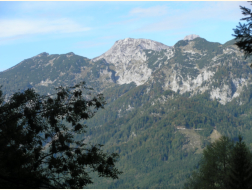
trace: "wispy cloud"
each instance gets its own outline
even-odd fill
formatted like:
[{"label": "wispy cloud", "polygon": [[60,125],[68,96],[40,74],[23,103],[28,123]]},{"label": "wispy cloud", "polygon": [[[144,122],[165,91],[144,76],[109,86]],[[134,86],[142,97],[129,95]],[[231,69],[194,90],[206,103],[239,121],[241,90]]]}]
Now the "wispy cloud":
[{"label": "wispy cloud", "polygon": [[238,2],[240,1],[234,2],[227,2],[223,1],[225,2],[205,2],[205,5],[198,9],[191,10],[186,12],[186,14],[190,17],[187,19],[196,19],[198,18],[199,20],[206,19],[216,19],[226,21],[232,21],[237,18],[242,17],[241,11],[239,7],[239,5],[246,6],[250,5],[246,2]]},{"label": "wispy cloud", "polygon": [[42,34],[55,33],[67,33],[82,32],[87,31],[91,29],[90,27],[85,27],[75,22],[70,19],[64,18],[60,19],[56,19],[52,20],[46,19],[33,19],[35,20],[29,19],[31,20],[23,19],[5,19],[0,20],[0,38],[7,38],[24,35]]},{"label": "wispy cloud", "polygon": [[165,6],[153,6],[155,7],[143,8],[133,8],[129,13],[130,16],[134,16],[136,15],[142,17],[147,17],[162,16],[166,14],[167,14],[167,7]]},{"label": "wispy cloud", "polygon": [[[248,7],[248,2],[204,2],[201,7],[199,5],[192,9],[185,9],[180,8],[171,10],[167,13],[166,8],[158,7],[153,7],[148,9],[140,10],[133,9],[128,13],[132,15],[132,12],[136,12],[143,13],[143,15],[151,15],[151,9],[154,10],[153,13],[154,15],[163,14],[162,19],[156,19],[151,22],[141,26],[134,30],[134,32],[145,32],[164,31],[180,29],[185,29],[189,27],[196,26],[198,22],[203,21],[216,21],[217,24],[220,20],[225,21],[232,22],[238,22],[237,18],[242,18],[243,16],[240,10],[239,5]],[[158,13],[158,9],[160,9],[160,13]]]}]

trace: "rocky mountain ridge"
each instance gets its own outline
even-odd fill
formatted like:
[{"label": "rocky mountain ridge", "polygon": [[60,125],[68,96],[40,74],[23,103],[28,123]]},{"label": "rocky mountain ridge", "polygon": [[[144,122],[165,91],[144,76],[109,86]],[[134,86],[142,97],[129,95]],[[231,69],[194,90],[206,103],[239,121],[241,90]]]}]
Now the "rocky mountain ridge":
[{"label": "rocky mountain ridge", "polygon": [[97,61],[101,59],[105,59],[107,63],[111,63],[115,65],[116,76],[119,76],[117,83],[122,84],[134,82],[138,85],[140,85],[147,81],[151,74],[152,70],[148,68],[147,63],[146,65],[147,58],[145,50],[150,49],[148,50],[159,51],[166,49],[168,50],[172,48],[156,41],[145,39],[139,39],[127,38],[125,39],[116,41],[114,45],[106,52],[100,56],[91,60],[93,61]]},{"label": "rocky mountain ridge", "polygon": [[[75,54],[71,52],[64,55],[50,55],[45,52],[26,60],[7,70],[0,73],[0,79],[2,84],[6,84],[7,76],[12,75],[19,79],[23,78],[22,81],[27,81],[24,87],[27,85],[36,89],[58,85],[62,82],[66,85],[82,80],[86,80],[91,85],[101,92],[105,89],[116,85],[129,84],[133,81],[137,86],[145,84],[148,85],[158,81],[164,90],[171,90],[180,94],[190,92],[191,96],[209,91],[212,99],[216,99],[223,104],[230,102],[233,98],[238,97],[244,85],[251,83],[251,73],[246,71],[247,65],[245,64],[243,55],[236,46],[230,42],[223,44],[209,42],[195,34],[187,36],[173,46],[168,46],[152,40],[127,38],[122,40],[118,40],[109,50],[100,56],[91,60]],[[216,77],[220,71],[230,67],[234,67],[240,71],[235,73],[231,72],[227,74],[225,79]],[[29,82],[30,77],[34,78],[34,81]],[[239,63],[242,67],[238,67]],[[239,72],[243,73],[242,76]]]},{"label": "rocky mountain ridge", "polygon": [[[128,84],[135,81],[136,86],[151,82],[148,80],[153,80],[154,75],[152,75],[158,68],[166,76],[162,85],[164,90],[170,89],[171,90],[182,94],[186,92],[191,92],[192,95],[199,93],[203,93],[209,89],[212,99],[217,99],[223,104],[230,102],[233,98],[238,97],[244,85],[251,81],[250,73],[244,78],[239,78],[234,75],[227,77],[232,81],[229,85],[219,81],[220,86],[214,86],[211,84],[215,82],[214,76],[218,70],[219,66],[224,67],[223,63],[219,63],[230,55],[234,56],[229,58],[231,62],[237,55],[242,62],[243,55],[235,45],[225,46],[220,45],[222,44],[208,42],[197,35],[192,34],[187,36],[173,47],[166,46],[149,40],[137,39],[132,39],[130,38],[117,41],[109,51],[94,59],[91,61],[96,61],[101,59],[105,59],[107,63],[115,65],[116,76],[118,76],[117,84]],[[171,62],[174,56],[178,56],[186,58],[183,60],[178,60],[176,57],[171,64]],[[201,50],[202,44],[205,44],[205,48],[209,46],[210,49]],[[232,66],[232,62],[227,63],[227,65]],[[214,55],[211,51],[215,52]]]},{"label": "rocky mountain ridge", "polygon": [[[163,76],[163,81],[162,85],[165,90],[169,89],[182,94],[190,91],[191,96],[199,93],[203,93],[208,90],[212,99],[217,99],[220,103],[225,104],[234,98],[239,96],[239,95],[242,90],[243,86],[251,83],[251,71],[248,66],[248,64],[244,64],[244,59],[243,55],[236,46],[233,45],[226,47],[220,44],[212,44],[201,38],[197,38],[193,40],[185,42],[181,41],[181,45],[174,47],[176,52],[173,58],[166,61],[170,64],[165,64],[159,72],[159,80]],[[204,50],[196,47],[200,44],[205,44],[205,47],[210,47]],[[181,55],[180,60],[176,58],[179,53]],[[223,71],[226,75],[224,76],[220,76]],[[156,77],[153,81],[157,81]]]},{"label": "rocky mountain ridge", "polygon": [[[86,188],[105,188],[160,188],[167,189],[182,188],[186,178],[199,159],[204,147],[213,140],[213,136],[227,135],[233,138],[240,132],[245,136],[246,143],[252,144],[251,138],[252,133],[251,122],[252,92],[250,60],[245,60],[243,55],[234,44],[233,40],[223,44],[210,42],[200,37],[191,36],[177,42],[173,47],[171,47],[141,39],[137,40],[128,39],[120,45],[115,45],[115,54],[109,53],[92,60],[85,57],[76,55],[71,52],[63,55],[43,53],[23,61],[10,69],[0,73],[0,81],[4,93],[10,95],[19,90],[33,88],[40,94],[50,94],[55,92],[53,88],[60,86],[71,86],[83,80],[97,92],[102,92],[107,103],[104,110],[99,110],[93,118],[84,122],[88,127],[87,132],[74,137],[78,139],[84,139],[86,143],[103,144],[105,151],[119,153],[120,157],[118,168],[124,172],[118,180],[110,181],[99,178],[94,178],[95,185]],[[134,52],[134,59],[130,59],[130,52]],[[119,60],[115,55],[126,58]],[[138,43],[147,44],[142,46]]]}]

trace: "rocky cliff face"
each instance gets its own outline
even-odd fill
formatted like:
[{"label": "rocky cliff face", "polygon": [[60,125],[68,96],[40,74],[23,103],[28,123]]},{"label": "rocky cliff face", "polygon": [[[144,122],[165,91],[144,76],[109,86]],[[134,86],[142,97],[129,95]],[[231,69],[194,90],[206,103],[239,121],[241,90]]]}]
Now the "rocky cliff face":
[{"label": "rocky cliff face", "polygon": [[118,84],[122,84],[134,82],[138,85],[140,85],[147,81],[151,75],[152,71],[146,63],[147,57],[145,50],[147,49],[156,51],[160,51],[163,49],[170,49],[172,48],[161,43],[146,39],[139,39],[127,38],[125,39],[116,41],[114,45],[106,52],[100,56],[93,59],[92,61],[97,61],[103,58],[109,63],[111,63],[115,65],[116,76],[120,77],[117,82]]}]

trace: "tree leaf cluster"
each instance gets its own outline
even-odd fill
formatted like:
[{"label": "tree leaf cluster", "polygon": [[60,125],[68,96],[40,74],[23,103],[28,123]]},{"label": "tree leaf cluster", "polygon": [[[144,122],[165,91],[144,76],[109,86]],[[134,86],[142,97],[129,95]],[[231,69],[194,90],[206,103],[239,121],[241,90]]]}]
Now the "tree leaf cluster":
[{"label": "tree leaf cluster", "polygon": [[73,139],[75,134],[84,134],[87,127],[82,121],[92,118],[99,108],[104,108],[105,102],[102,94],[93,95],[89,93],[85,95],[86,92],[91,90],[85,86],[85,81],[72,87],[61,87],[56,88],[57,93],[47,96],[38,94],[32,89],[28,89],[23,92],[17,92],[7,101],[5,101],[1,90],[0,93],[1,97],[0,108],[0,161],[0,186],[3,188],[82,188],[88,184],[93,183],[89,174],[91,172],[97,172],[99,177],[109,177],[115,180],[121,172],[115,167],[115,163],[118,159],[118,154],[114,153],[111,154],[105,153],[101,150],[102,145],[98,144],[94,145],[88,145],[83,142],[83,139],[77,140]]}]

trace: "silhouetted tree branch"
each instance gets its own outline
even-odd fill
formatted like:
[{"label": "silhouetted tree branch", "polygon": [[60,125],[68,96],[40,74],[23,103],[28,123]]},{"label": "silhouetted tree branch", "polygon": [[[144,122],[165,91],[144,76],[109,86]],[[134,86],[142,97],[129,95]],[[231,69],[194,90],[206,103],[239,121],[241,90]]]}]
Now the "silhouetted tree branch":
[{"label": "silhouetted tree branch", "polygon": [[87,126],[83,124],[84,120],[92,118],[98,109],[104,108],[105,102],[102,94],[94,95],[90,93],[83,94],[83,90],[92,90],[86,87],[84,82],[74,86],[64,88],[61,86],[55,89],[58,91],[54,95],[46,96],[41,96],[32,89],[28,89],[23,92],[17,92],[5,103],[1,89],[0,92],[0,186],[3,188],[40,188],[46,187],[53,188],[82,188],[88,184],[93,183],[88,172],[97,172],[100,177],[109,177],[115,180],[121,172],[114,166],[118,158],[118,154],[105,154],[101,149],[102,145],[87,145],[83,143],[83,139],[78,141],[74,140],[74,134],[79,134],[84,133]]}]

